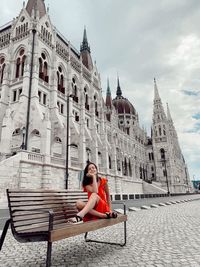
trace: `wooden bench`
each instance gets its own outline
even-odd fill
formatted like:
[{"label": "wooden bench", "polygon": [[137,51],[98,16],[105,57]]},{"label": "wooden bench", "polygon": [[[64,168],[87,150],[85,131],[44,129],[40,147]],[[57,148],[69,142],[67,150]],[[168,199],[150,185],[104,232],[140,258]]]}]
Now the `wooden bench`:
[{"label": "wooden bench", "polygon": [[[123,246],[126,244],[126,220],[127,222],[126,208],[124,203],[117,203],[123,205],[124,210],[124,214],[118,214],[118,218],[108,219],[100,219],[78,224],[71,224],[66,222],[77,213],[76,202],[79,198],[83,201],[87,201],[87,193],[80,191],[58,190],[12,190],[7,189],[7,193],[10,216],[5,225],[1,236],[0,245],[0,250],[1,250],[9,225],[11,226],[11,230],[16,240],[20,242],[34,242],[47,241],[47,251],[46,266],[51,266],[51,259],[52,243],[55,241],[85,233],[85,241],[89,242],[93,242],[113,244]],[[88,239],[87,236],[88,232],[96,230],[105,227],[114,225],[120,223],[124,223],[124,238],[123,243],[114,243]]]}]

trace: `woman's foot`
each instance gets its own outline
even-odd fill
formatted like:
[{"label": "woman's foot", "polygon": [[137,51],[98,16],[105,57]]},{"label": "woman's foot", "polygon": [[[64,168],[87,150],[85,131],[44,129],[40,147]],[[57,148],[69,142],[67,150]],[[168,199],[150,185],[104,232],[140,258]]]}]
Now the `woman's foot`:
[{"label": "woman's foot", "polygon": [[117,212],[113,211],[114,212],[108,212],[104,213],[106,214],[106,219],[117,218],[118,215]]},{"label": "woman's foot", "polygon": [[76,216],[71,218],[68,220],[67,219],[67,223],[69,223],[78,224],[83,222],[83,218],[81,216],[77,215]]}]

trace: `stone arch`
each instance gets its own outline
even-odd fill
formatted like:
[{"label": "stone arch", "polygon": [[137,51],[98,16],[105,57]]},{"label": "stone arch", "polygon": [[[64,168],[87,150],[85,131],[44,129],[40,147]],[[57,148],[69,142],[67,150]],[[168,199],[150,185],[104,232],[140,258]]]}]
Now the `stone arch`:
[{"label": "stone arch", "polygon": [[38,129],[34,129],[30,132],[30,136],[29,140],[31,151],[34,152],[40,153],[41,151],[41,134],[39,130]]},{"label": "stone arch", "polygon": [[54,157],[61,157],[62,155],[62,151],[63,153],[62,148],[62,139],[58,136],[56,136],[53,141],[52,148],[52,153]]}]

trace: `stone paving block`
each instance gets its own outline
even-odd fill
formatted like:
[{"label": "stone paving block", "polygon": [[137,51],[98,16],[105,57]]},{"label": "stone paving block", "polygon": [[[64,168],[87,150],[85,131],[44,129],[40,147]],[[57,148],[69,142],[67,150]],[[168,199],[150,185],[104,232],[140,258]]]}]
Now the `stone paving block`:
[{"label": "stone paving block", "polygon": [[177,204],[177,202],[175,201],[171,201],[170,200],[171,204]]},{"label": "stone paving block", "polygon": [[128,207],[129,211],[136,211],[134,212],[139,211],[142,209],[135,207],[129,207],[129,209]]},{"label": "stone paving block", "polygon": [[164,203],[160,203],[157,205],[162,206],[166,206],[166,204]]},{"label": "stone paving block", "polygon": [[153,208],[158,208],[160,206],[156,204],[154,204],[149,205]]},{"label": "stone paving block", "polygon": [[142,208],[140,209],[148,210],[152,208],[149,206],[144,205],[140,207]]},{"label": "stone paving block", "polygon": [[173,203],[169,202],[165,202],[166,205],[171,205]]}]

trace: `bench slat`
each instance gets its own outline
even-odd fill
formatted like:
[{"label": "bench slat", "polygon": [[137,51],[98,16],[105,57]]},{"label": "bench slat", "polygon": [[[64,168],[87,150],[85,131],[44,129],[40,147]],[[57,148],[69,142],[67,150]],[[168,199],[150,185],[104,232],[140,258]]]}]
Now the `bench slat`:
[{"label": "bench slat", "polygon": [[70,192],[71,193],[67,192],[63,193],[53,192],[46,192],[44,191],[43,193],[39,192],[17,192],[19,193],[15,192],[10,192],[9,195],[11,197],[28,197],[26,196],[31,197],[41,197],[46,196],[46,197],[54,195],[55,196],[73,196],[84,195],[88,195],[84,192],[72,192],[74,193]]},{"label": "bench slat", "polygon": [[12,206],[13,208],[18,207],[33,206],[33,207],[36,206],[54,205],[58,205],[57,206],[61,205],[74,204],[77,202],[78,198],[77,199],[65,201],[58,201],[60,202],[52,201],[37,201],[33,202],[35,201],[27,202],[16,202],[12,203]]},{"label": "bench slat", "polygon": [[31,196],[23,197],[25,196],[21,197],[11,197],[10,199],[12,203],[14,202],[18,202],[22,201],[26,202],[27,201],[66,201],[72,199],[76,199],[80,198],[83,199],[87,199],[87,195],[81,195],[65,196],[56,196],[52,195],[54,196],[46,196],[40,197],[42,196],[36,197],[29,197]]},{"label": "bench slat", "polygon": [[[38,217],[33,219],[34,218],[28,218],[27,220],[27,218],[23,220],[19,220],[15,218],[14,217],[13,223],[14,221],[14,226],[16,227],[28,225],[32,224],[31,225],[33,226],[39,222],[49,221],[49,218],[44,216],[43,217],[39,217],[38,219]],[[72,211],[74,212],[71,212],[59,215],[59,216],[54,217],[54,221],[52,222],[56,223],[55,222],[60,220],[61,219],[67,220],[68,219],[74,217],[77,213],[77,211]]]}]

